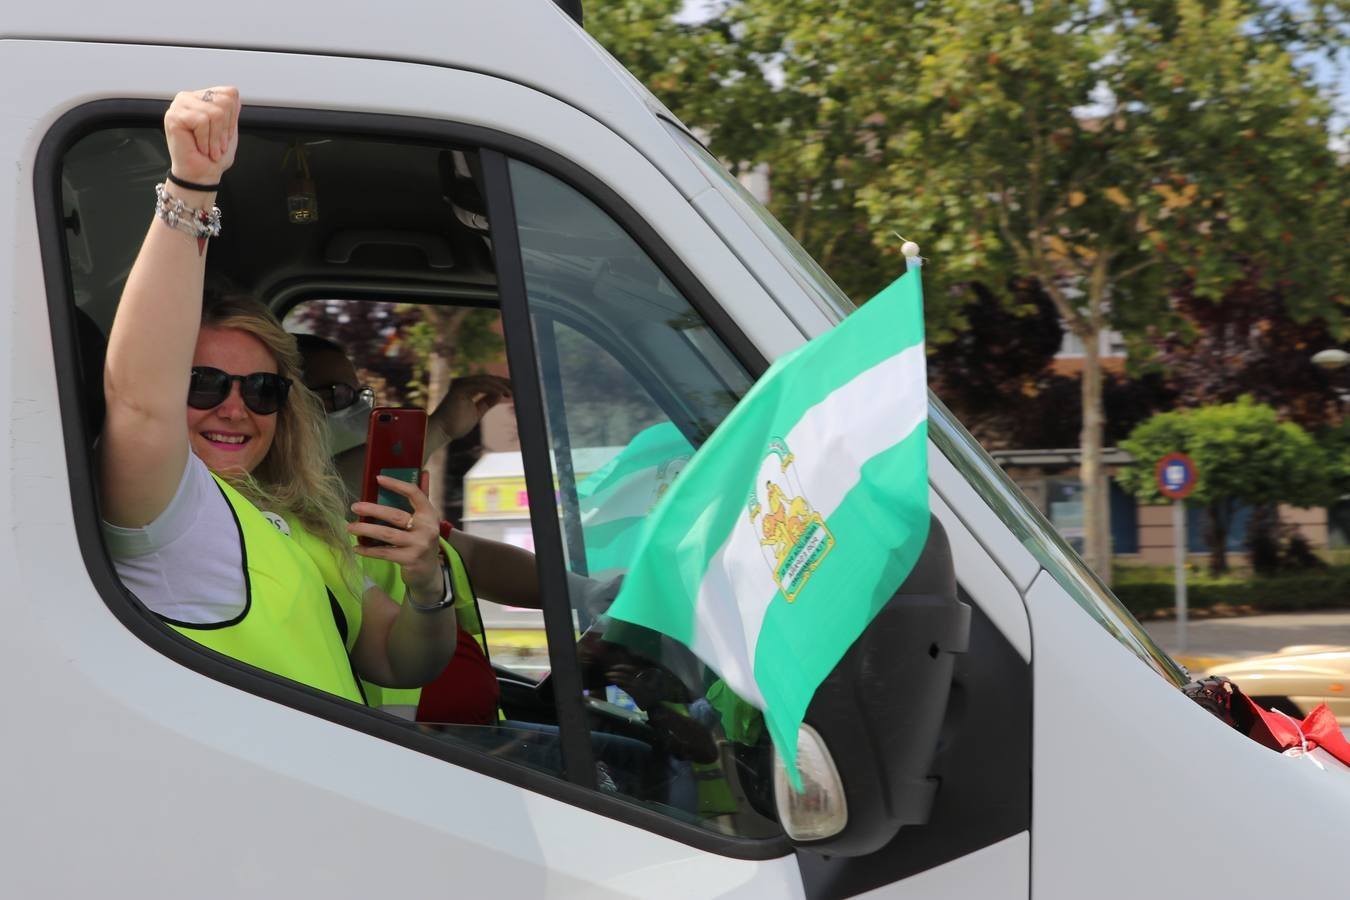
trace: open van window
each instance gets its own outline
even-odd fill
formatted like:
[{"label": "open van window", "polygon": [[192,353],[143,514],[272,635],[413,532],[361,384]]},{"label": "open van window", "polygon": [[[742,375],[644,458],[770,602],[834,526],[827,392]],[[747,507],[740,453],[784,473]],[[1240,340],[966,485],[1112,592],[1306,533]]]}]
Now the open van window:
[{"label": "open van window", "polygon": [[[646,493],[652,502],[753,380],[740,358],[617,218],[554,175],[514,158],[495,175],[484,173],[482,148],[407,135],[290,127],[279,111],[264,111],[262,127],[243,121],[238,159],[218,197],[228,227],[210,244],[206,282],[249,293],[284,317],[286,330],[328,340],[358,367],[340,393],[329,375],[321,385],[335,413],[363,394],[371,404],[435,407],[452,377],[485,371],[508,376],[506,345],[521,339],[500,316],[499,268],[513,266],[524,274],[540,330],[534,337],[555,458],[568,462],[556,479],[567,525],[561,550],[570,567],[572,642],[581,637],[583,694],[572,697],[556,686],[573,650],[551,646],[540,620],[541,589],[515,604],[464,554],[472,594],[501,602],[457,607],[460,624],[481,652],[498,691],[495,714],[480,722],[446,718],[432,699],[456,693],[452,684],[401,691],[361,681],[366,706],[417,723],[393,730],[355,702],[319,713],[425,751],[428,735],[452,750],[446,758],[517,780],[521,768],[625,798],[686,827],[743,840],[777,841],[782,833],[772,813],[770,743],[758,716],[691,658],[657,637],[644,652],[620,645],[595,621],[612,599],[624,567],[621,551],[650,502],[623,526],[600,529],[616,543],[602,550],[582,544],[581,506],[604,518],[624,504],[594,490],[617,455],[657,434],[675,449]],[[67,216],[67,276],[78,313],[106,334],[149,219],[144,201],[169,168],[160,128],[129,124],[125,117],[77,136],[62,157],[60,202]],[[516,447],[482,455],[478,435],[465,435],[435,467],[430,494],[453,525],[451,544],[467,539],[516,545],[506,550],[535,552],[544,541],[526,495],[519,447],[543,440],[520,432],[509,407],[504,412]],[[469,513],[461,486],[477,464],[514,453],[516,461],[510,493],[522,517],[507,531]],[[586,709],[581,742],[590,746],[595,778],[568,771],[564,706]],[[161,628],[189,664],[230,682],[240,672],[238,658],[212,671],[209,652]],[[515,201],[514,240],[495,240],[487,196],[492,188]],[[535,577],[534,557],[507,555],[496,566]],[[79,345],[88,369],[97,370],[98,337]],[[107,602],[131,605],[144,622],[146,608],[124,590]],[[264,696],[299,684],[271,674]],[[84,378],[85,403],[97,400],[99,378]]]}]

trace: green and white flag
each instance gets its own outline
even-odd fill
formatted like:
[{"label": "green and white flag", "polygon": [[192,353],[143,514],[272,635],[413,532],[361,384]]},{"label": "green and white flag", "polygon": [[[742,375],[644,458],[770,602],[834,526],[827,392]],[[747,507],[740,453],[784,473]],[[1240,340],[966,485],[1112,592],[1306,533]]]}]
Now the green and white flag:
[{"label": "green and white flag", "polygon": [[577,483],[577,493],[589,575],[594,578],[627,569],[631,561],[643,522],[693,455],[693,447],[673,423],[663,422],[642,430],[619,452],[603,466]]},{"label": "green and white flag", "polygon": [[920,273],[917,265],[831,331],[776,361],[692,458],[643,526],[629,572],[608,616],[666,633],[689,647],[742,698],[763,711],[768,728],[795,781],[796,734],[815,690],[911,571],[926,542],[929,523],[927,464],[927,391]]}]

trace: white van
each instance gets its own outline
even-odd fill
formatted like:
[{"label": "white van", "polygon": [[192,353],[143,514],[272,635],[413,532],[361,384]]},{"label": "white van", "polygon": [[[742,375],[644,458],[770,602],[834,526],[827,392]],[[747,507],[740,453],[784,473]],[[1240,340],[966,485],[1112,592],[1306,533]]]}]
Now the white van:
[{"label": "white van", "polygon": [[[1350,838],[1350,782],[1257,746],[1182,695],[1187,675],[1158,649],[936,400],[930,424],[931,503],[938,523],[927,583],[878,620],[827,682],[809,714],[836,765],[849,816],[840,831],[813,841],[789,839],[775,817],[770,750],[749,721],[716,729],[718,760],[702,763],[672,734],[586,698],[593,678],[578,661],[565,569],[582,561],[570,446],[620,446],[640,429],[668,422],[696,446],[768,363],[847,316],[849,301],[667,112],[550,0],[349,3],[245,0],[214,6],[139,0],[133,3],[6,3],[0,13],[0,356],[0,407],[7,438],[0,442],[0,561],[7,583],[0,669],[10,687],[7,736],[0,751],[0,892],[6,897],[442,897],[643,896],[1013,898],[1270,897],[1343,881],[1333,867]],[[246,102],[239,159],[219,197],[226,224],[207,265],[282,311],[308,299],[337,297],[499,310],[513,379],[552,671],[541,685],[499,669],[504,725],[435,729],[349,703],[203,649],[150,616],[118,581],[102,545],[89,449],[97,427],[98,352],[167,164],[159,119],[175,89],[236,83]],[[689,708],[712,698],[715,681],[683,672]],[[628,433],[598,435],[621,398]]]}]

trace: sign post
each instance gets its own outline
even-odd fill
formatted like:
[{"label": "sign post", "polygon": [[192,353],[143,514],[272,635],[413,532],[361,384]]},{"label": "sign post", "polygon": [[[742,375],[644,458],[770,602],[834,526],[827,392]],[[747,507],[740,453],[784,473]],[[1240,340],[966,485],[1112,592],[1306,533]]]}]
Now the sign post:
[{"label": "sign post", "polygon": [[1158,489],[1163,495],[1173,499],[1174,570],[1176,621],[1176,644],[1180,653],[1186,652],[1188,639],[1187,630],[1187,603],[1185,562],[1187,546],[1187,535],[1184,498],[1192,492],[1195,486],[1197,474],[1194,462],[1184,453],[1174,452],[1166,455],[1159,460],[1155,472]]}]

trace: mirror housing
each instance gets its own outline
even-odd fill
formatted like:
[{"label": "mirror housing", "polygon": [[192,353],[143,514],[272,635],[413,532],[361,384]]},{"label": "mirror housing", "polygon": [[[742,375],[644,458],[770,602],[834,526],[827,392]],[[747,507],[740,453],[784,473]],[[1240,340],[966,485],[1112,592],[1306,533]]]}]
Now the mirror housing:
[{"label": "mirror housing", "polygon": [[[950,694],[955,658],[968,647],[972,609],[958,599],[951,548],[942,525],[933,516],[926,545],[911,574],[863,632],[817,690],[804,720],[819,740],[831,767],[844,794],[842,798],[817,797],[810,808],[836,803],[847,811],[841,828],[826,838],[793,840],[799,848],[830,855],[861,856],[886,846],[903,826],[927,823],[939,783],[931,773]],[[777,798],[782,813],[792,816],[790,798]],[[785,820],[789,835],[802,832]],[[818,790],[829,779],[817,779]]]}]

